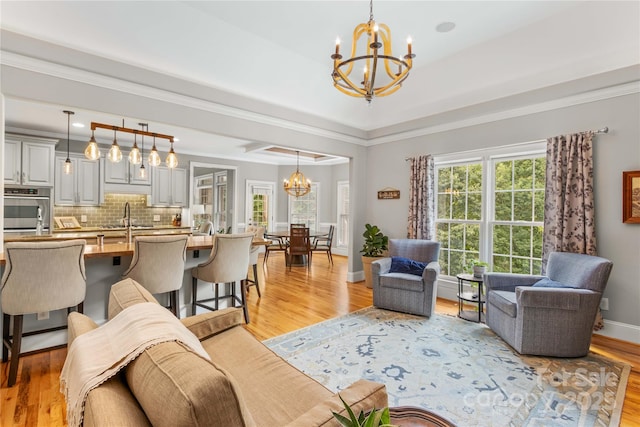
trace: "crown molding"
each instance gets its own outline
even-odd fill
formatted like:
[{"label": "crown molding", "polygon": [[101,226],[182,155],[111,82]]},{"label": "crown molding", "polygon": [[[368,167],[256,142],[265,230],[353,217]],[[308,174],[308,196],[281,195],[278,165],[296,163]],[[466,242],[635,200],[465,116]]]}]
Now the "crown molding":
[{"label": "crown molding", "polygon": [[168,91],[118,79],[96,73],[46,61],[6,51],[0,49],[0,64],[24,70],[112,90],[209,112],[226,116],[321,137],[348,143],[366,146],[368,140],[288,120],[278,118],[229,106]]},{"label": "crown molding", "polygon": [[608,99],[638,93],[640,92],[640,81],[632,82],[595,90],[579,94],[544,102],[532,104],[523,107],[506,109],[499,112],[477,116],[466,119],[451,121],[433,126],[429,126],[404,132],[399,132],[367,140],[369,146],[409,139],[452,130],[513,118],[520,117],[528,115]]}]

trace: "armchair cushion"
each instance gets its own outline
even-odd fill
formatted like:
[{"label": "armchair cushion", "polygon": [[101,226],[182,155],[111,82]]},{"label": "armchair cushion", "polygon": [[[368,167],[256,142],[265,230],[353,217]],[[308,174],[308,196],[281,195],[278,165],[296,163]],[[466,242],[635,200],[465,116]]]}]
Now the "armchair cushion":
[{"label": "armchair cushion", "polygon": [[425,263],[413,260],[407,258],[394,256],[391,260],[391,266],[389,272],[392,273],[403,273],[410,274],[418,276],[422,276],[424,268],[428,265]]},{"label": "armchair cushion", "polygon": [[548,278],[544,278],[531,285],[534,287],[558,288],[576,288],[573,286],[569,285],[556,281],[552,280]]},{"label": "armchair cushion", "polygon": [[517,314],[516,294],[514,292],[506,291],[491,291],[487,296],[488,300],[492,305],[500,310],[511,318],[515,318]]}]

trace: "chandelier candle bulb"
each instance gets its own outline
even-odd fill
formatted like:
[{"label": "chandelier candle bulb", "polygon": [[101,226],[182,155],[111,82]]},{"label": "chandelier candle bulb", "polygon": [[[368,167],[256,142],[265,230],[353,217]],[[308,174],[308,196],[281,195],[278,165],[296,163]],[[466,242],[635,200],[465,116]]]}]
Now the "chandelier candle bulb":
[{"label": "chandelier candle bulb", "polygon": [[336,56],[339,55],[340,41],[340,39],[338,38],[336,38],[335,54]]},{"label": "chandelier candle bulb", "polygon": [[408,56],[411,57],[412,53],[412,38],[410,37],[407,38],[408,52]]}]

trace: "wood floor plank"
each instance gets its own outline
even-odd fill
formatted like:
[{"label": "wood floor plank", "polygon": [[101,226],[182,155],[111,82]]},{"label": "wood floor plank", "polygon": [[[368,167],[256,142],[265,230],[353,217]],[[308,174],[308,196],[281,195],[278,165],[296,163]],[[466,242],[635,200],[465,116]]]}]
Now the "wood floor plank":
[{"label": "wood floor plank", "polygon": [[[258,272],[262,298],[258,298],[255,288],[251,288],[247,301],[251,320],[245,328],[260,340],[270,338],[372,305],[372,291],[366,288],[363,283],[347,283],[347,261],[345,257],[334,256],[334,265],[329,264],[326,257],[314,257],[310,271],[302,267],[294,267],[290,273],[284,265],[284,258],[281,254],[271,255],[265,266],[259,259]],[[0,385],[0,423],[3,427],[36,426],[66,426],[66,411],[63,397],[59,390],[59,378],[66,354],[66,349],[58,349],[21,358],[18,381],[14,387],[7,389],[6,376],[9,364],[4,362],[0,368],[2,375]],[[640,427],[640,365],[638,356],[640,347],[601,336],[594,336],[592,350],[611,358],[621,360],[634,365],[628,384],[623,409],[621,427]],[[436,309],[438,313],[457,314],[457,302],[438,299]]]}]

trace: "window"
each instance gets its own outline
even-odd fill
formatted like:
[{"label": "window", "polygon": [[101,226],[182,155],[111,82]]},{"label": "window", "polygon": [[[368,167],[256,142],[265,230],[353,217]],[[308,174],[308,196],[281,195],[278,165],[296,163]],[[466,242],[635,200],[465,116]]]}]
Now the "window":
[{"label": "window", "polygon": [[313,230],[317,229],[318,195],[318,183],[312,183],[310,192],[303,196],[296,197],[294,196],[289,196],[289,224],[304,224]]},{"label": "window", "polygon": [[485,151],[484,156],[464,159],[459,154],[436,159],[436,239],[441,242],[440,263],[442,274],[452,276],[467,271],[469,262],[476,258],[489,262],[491,271],[533,274],[539,274],[541,269],[545,173],[545,161],[544,147],[538,144]]},{"label": "window", "polygon": [[226,172],[218,172],[214,174],[215,186],[215,201],[214,224],[215,230],[225,230],[227,227],[227,173]]},{"label": "window", "polygon": [[335,245],[338,247],[348,247],[349,239],[349,181],[339,181],[337,185],[337,223],[335,239]]}]

